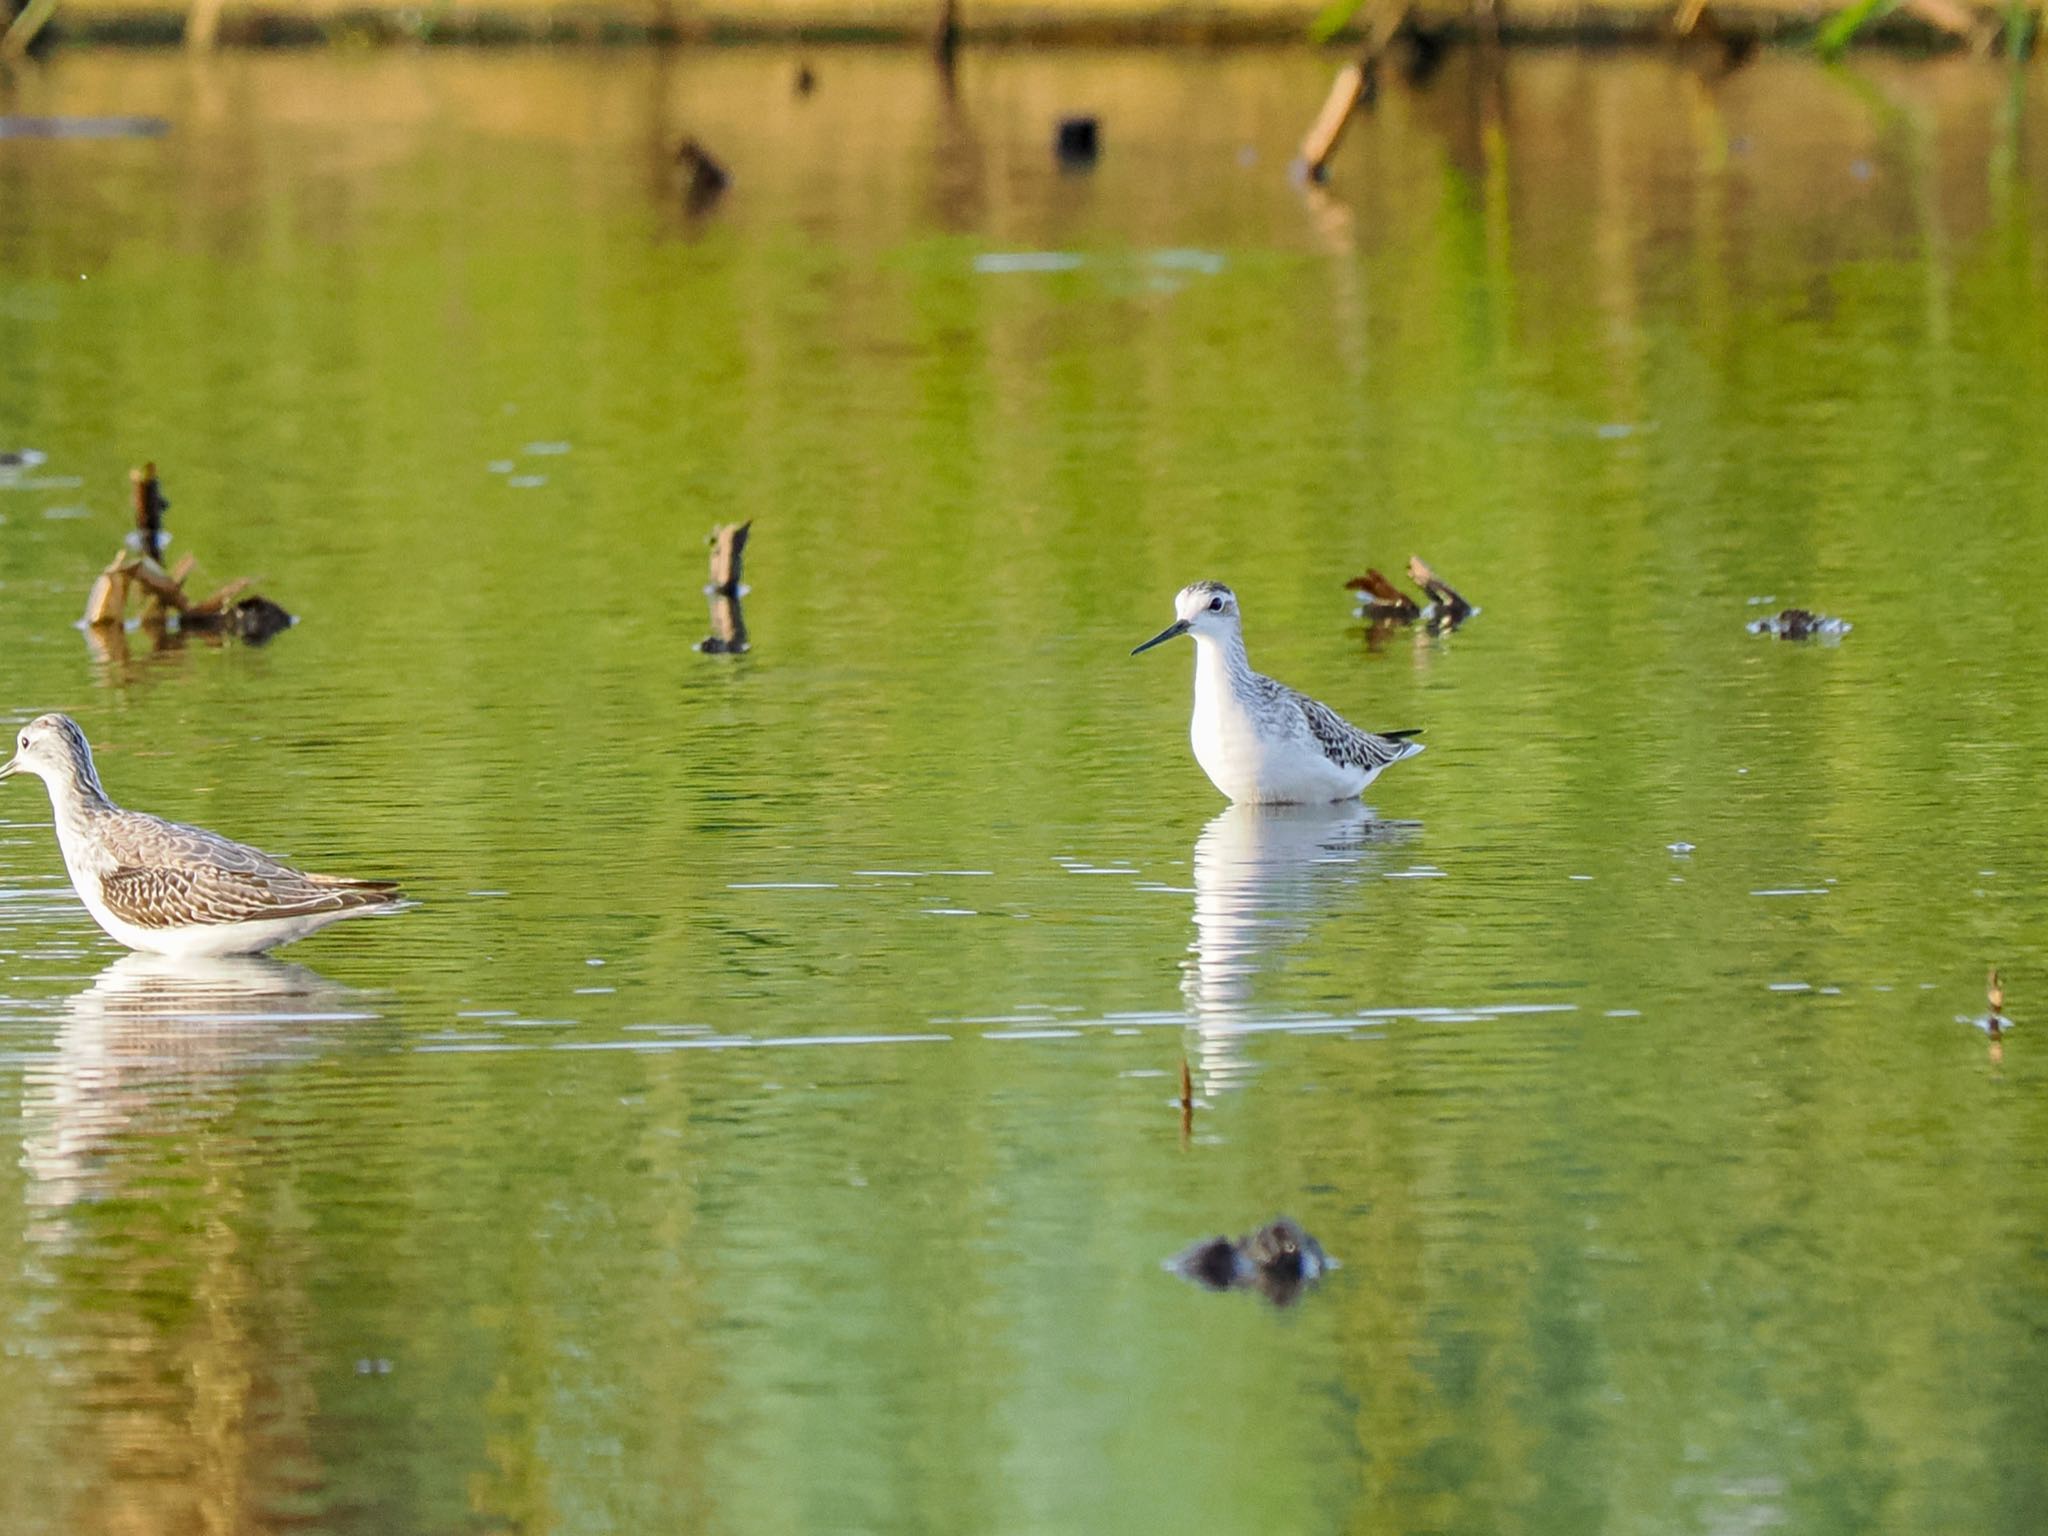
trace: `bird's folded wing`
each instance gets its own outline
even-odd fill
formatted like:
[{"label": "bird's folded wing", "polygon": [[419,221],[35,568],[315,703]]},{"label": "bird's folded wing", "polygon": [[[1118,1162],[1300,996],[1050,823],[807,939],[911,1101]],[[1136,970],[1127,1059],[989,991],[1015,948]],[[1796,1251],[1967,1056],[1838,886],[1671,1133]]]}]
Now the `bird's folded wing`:
[{"label": "bird's folded wing", "polygon": [[1321,703],[1304,695],[1298,699],[1303,717],[1311,734],[1333,762],[1368,770],[1388,764],[1413,750],[1408,743],[1377,736],[1354,727]]},{"label": "bird's folded wing", "polygon": [[159,928],[284,919],[387,903],[395,899],[395,889],[387,883],[332,880],[282,868],[256,871],[227,868],[214,863],[176,866],[120,867],[102,877],[102,900],[113,916],[142,928]]}]

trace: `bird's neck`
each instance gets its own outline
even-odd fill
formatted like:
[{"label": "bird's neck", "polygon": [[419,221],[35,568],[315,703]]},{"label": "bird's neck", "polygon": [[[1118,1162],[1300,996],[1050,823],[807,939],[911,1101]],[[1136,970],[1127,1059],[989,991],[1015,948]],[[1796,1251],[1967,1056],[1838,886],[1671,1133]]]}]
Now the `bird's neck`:
[{"label": "bird's neck", "polygon": [[52,776],[46,781],[55,815],[59,824],[82,824],[116,809],[99,783],[91,761],[74,764],[72,773]]},{"label": "bird's neck", "polygon": [[1206,701],[1219,704],[1248,690],[1252,672],[1241,633],[1231,633],[1222,637],[1196,636],[1196,689],[1198,706]]}]

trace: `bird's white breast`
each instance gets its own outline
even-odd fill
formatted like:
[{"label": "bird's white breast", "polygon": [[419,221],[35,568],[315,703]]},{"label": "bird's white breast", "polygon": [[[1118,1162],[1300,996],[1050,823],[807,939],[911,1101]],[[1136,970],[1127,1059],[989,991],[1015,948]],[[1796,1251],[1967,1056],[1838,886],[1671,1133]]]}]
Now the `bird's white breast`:
[{"label": "bird's white breast", "polygon": [[1236,686],[1220,647],[1198,642],[1194,709],[1190,732],[1195,758],[1216,787],[1235,802],[1320,803],[1349,798],[1361,792],[1370,777],[1360,770],[1333,763],[1306,729],[1288,729],[1294,723],[1261,717],[1252,710]]}]

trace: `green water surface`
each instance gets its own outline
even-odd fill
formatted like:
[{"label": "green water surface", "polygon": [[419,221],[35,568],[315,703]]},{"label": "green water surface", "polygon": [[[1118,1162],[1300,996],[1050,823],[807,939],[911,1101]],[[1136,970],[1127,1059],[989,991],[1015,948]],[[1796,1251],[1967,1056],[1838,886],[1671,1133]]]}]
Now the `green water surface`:
[{"label": "green water surface", "polygon": [[[793,52],[62,56],[1,86],[0,113],[162,116],[159,139],[0,140],[0,446],[47,456],[0,483],[0,725],[63,708],[88,729],[113,796],[336,872],[400,876],[421,905],[251,964],[181,972],[121,959],[69,893],[36,783],[0,786],[0,1521],[11,1533],[1603,1532],[2032,1533],[2048,1507],[2048,1078],[2032,1019],[2048,989],[2048,638],[2048,111],[1996,63],[1765,61],[1726,79],[1681,58],[1541,53],[1389,87],[1317,191],[1291,186],[1285,164],[1334,63],[1307,53],[969,54],[949,92],[919,54],[825,49],[800,99]],[[1238,588],[1255,662],[1371,726],[1424,726],[1429,750],[1373,787],[1377,815],[1227,812],[1187,751],[1188,648],[1128,656],[1198,576]],[[162,465],[176,541],[215,580],[249,574],[304,622],[268,647],[91,643],[74,625],[145,457]],[[1185,1242],[1289,1213],[1343,1264],[1294,1308],[1197,1290],[1160,1267]],[[1456,635],[1364,635],[1343,582],[1427,556],[1484,609]],[[704,533],[750,517],[748,655],[705,656]],[[670,156],[691,133],[728,163],[731,192],[690,215]],[[1781,644],[1744,625],[1793,602],[1853,620],[1839,644]],[[1101,164],[1061,173],[1052,122],[1099,112]],[[2020,1027],[1994,1051],[1972,1018],[1996,963]],[[1201,1102],[1185,1135],[1173,1100],[1185,1058]]]}]

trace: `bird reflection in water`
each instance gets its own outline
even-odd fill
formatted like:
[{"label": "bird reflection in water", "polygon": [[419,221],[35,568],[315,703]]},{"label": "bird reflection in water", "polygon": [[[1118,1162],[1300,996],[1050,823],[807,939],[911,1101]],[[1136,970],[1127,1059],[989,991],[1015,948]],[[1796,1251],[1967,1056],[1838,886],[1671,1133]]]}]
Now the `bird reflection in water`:
[{"label": "bird reflection in water", "polygon": [[1195,844],[1193,856],[1195,939],[1184,967],[1183,992],[1195,1017],[1199,1069],[1206,1087],[1228,1087],[1248,1070],[1240,1045],[1246,1032],[1286,1022],[1284,1016],[1262,1015],[1253,1002],[1256,978],[1273,967],[1281,951],[1309,934],[1317,916],[1357,883],[1376,849],[1408,839],[1417,823],[1378,821],[1364,804],[1354,801],[1322,806],[1267,806],[1235,803],[1210,821]]},{"label": "bird reflection in water", "polygon": [[52,1057],[29,1065],[24,1082],[24,1164],[32,1176],[30,1201],[49,1210],[119,1192],[118,1149],[137,1135],[153,1138],[222,1117],[234,1107],[225,1091],[244,1073],[313,1055],[318,1045],[308,1026],[371,1019],[358,995],[302,966],[254,956],[195,961],[133,952],[114,962],[67,1002]]},{"label": "bird reflection in water", "polygon": [[[80,1479],[79,1531],[251,1530],[254,1513],[306,1495],[285,1470],[316,1464],[319,1352],[305,1334],[317,1310],[303,1288],[323,1255],[291,1219],[293,1181],[250,1108],[276,1088],[268,1073],[319,1054],[325,1039],[362,1029],[359,996],[299,966],[252,958],[178,961],[137,952],[117,961],[66,1003],[52,1053],[26,1069],[23,1107],[26,1231],[47,1312],[37,1330],[71,1345],[49,1355],[49,1409],[17,1422],[18,1445],[40,1445]],[[75,1382],[91,1383],[81,1403]]]}]

